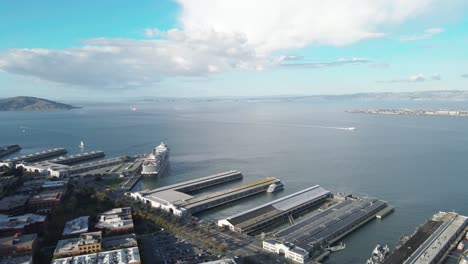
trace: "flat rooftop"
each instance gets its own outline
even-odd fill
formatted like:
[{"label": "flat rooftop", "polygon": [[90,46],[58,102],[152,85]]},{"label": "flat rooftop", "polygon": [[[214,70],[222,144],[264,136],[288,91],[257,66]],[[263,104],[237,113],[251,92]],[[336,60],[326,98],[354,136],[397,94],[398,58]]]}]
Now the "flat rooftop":
[{"label": "flat rooftop", "polygon": [[2,211],[6,211],[20,206],[24,206],[28,200],[30,196],[28,195],[23,195],[17,194],[19,195],[14,195],[3,197],[0,201],[0,210]]},{"label": "flat rooftop", "polygon": [[275,235],[283,240],[297,245],[304,248],[309,248],[311,244],[321,243],[323,241],[327,244],[329,239],[333,239],[335,235],[360,223],[375,213],[387,206],[386,202],[375,199],[362,198],[357,200],[353,200],[349,199],[326,210],[318,213],[295,224],[277,233]]},{"label": "flat rooftop", "polygon": [[89,152],[81,153],[73,155],[67,156],[63,156],[55,159],[49,160],[49,162],[67,165],[70,165],[77,162],[81,162],[81,161],[94,158],[101,157],[105,155],[103,151],[91,151]]},{"label": "flat rooftop", "polygon": [[391,254],[384,262],[384,264],[393,264],[402,263],[423,243],[443,222],[429,220],[414,233],[406,242],[393,252]]},{"label": "flat rooftop", "polygon": [[44,222],[46,218],[46,216],[34,214],[23,214],[25,215],[13,216],[10,217],[5,215],[0,215],[0,230],[15,229],[21,229],[28,225],[36,223]]},{"label": "flat rooftop", "polygon": [[272,219],[276,216],[310,202],[325,196],[330,195],[330,192],[317,185],[310,187],[270,202],[226,218],[231,224],[243,229],[265,219]]},{"label": "flat rooftop", "polygon": [[54,255],[59,255],[64,254],[75,251],[77,250],[79,245],[93,244],[100,243],[102,239],[102,234],[100,231],[98,232],[82,233],[79,238],[75,238],[60,240],[57,243],[56,250],[55,248]]},{"label": "flat rooftop", "polygon": [[268,186],[274,183],[279,181],[278,179],[271,177],[267,177],[267,178],[255,181],[239,186],[230,189],[224,190],[193,198],[185,200],[182,200],[174,202],[175,205],[181,206],[187,209],[193,208],[198,206],[218,200],[222,199],[226,196],[230,196],[235,194],[244,192],[248,190],[256,188],[260,186]]},{"label": "flat rooftop", "polygon": [[123,208],[115,208],[111,210],[105,212],[98,216],[98,223],[96,224],[96,228],[111,230],[120,229],[133,228],[133,221],[130,207],[125,207]]},{"label": "flat rooftop", "polygon": [[185,192],[184,188],[185,189],[189,188],[193,186],[198,185],[208,184],[219,179],[231,177],[229,176],[239,176],[239,178],[242,178],[242,173],[236,170],[232,170],[224,172],[204,177],[186,181],[166,186],[151,190],[140,192],[144,195],[148,195],[166,190],[172,190],[176,191]]},{"label": "flat rooftop", "polygon": [[88,232],[89,216],[82,216],[77,218],[76,218],[66,222],[62,235],[73,235]]},{"label": "flat rooftop", "polygon": [[16,236],[4,237],[0,238],[0,247],[31,247],[34,242],[37,238],[37,234],[27,234],[25,235]]},{"label": "flat rooftop", "polygon": [[113,158],[106,159],[90,162],[89,162],[70,166],[70,173],[75,173],[73,172],[78,171],[90,169],[102,166],[107,166],[105,165],[111,166],[116,163],[123,162],[125,162],[127,157],[117,157]]},{"label": "flat rooftop", "polygon": [[416,251],[407,261],[406,263],[423,264],[428,263],[432,263],[436,261],[441,252],[447,244],[451,243],[451,239],[453,239],[460,230],[466,226],[468,218],[454,213],[447,213],[448,218]]},{"label": "flat rooftop", "polygon": [[0,264],[32,264],[32,255],[24,255],[24,256],[6,257],[1,257],[0,260]]},{"label": "flat rooftop", "polygon": [[133,247],[129,248],[126,248],[115,250],[83,255],[71,257],[57,259],[53,260],[52,264],[97,264],[95,263],[104,264],[128,264],[141,263],[138,247]]},{"label": "flat rooftop", "polygon": [[66,153],[66,149],[62,148],[53,148],[55,149],[51,149],[43,151],[33,153],[16,157],[9,159],[3,161],[6,162],[14,162],[23,161],[27,162],[33,160],[39,159],[42,157],[48,157],[63,154],[61,153]]}]

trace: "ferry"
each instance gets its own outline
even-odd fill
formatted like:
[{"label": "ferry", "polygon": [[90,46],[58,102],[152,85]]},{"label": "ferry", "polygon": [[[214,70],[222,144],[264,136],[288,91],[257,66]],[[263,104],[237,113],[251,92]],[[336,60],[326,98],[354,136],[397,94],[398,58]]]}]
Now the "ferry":
[{"label": "ferry", "polygon": [[284,185],[281,181],[276,183],[271,184],[267,190],[268,193],[272,193],[283,189],[284,187]]},{"label": "ferry", "polygon": [[161,173],[167,165],[169,156],[169,149],[166,144],[165,145],[162,141],[161,144],[157,146],[153,149],[152,153],[148,155],[144,161],[142,166],[142,170],[141,174],[146,175],[157,175]]}]

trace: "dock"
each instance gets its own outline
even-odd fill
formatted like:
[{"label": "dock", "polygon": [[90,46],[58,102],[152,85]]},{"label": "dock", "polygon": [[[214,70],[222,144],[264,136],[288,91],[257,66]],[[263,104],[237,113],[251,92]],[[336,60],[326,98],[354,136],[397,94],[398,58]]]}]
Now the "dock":
[{"label": "dock", "polygon": [[262,231],[269,226],[287,221],[289,217],[301,212],[312,207],[319,206],[329,198],[333,195],[332,194],[318,185],[313,186],[273,201],[251,209],[218,221],[217,224],[222,227],[227,227],[233,231],[250,235],[254,235]]},{"label": "dock", "polygon": [[219,191],[197,197],[190,195],[195,191],[201,190],[213,186],[242,179],[242,173],[235,170],[225,172],[162,187],[156,189],[130,193],[130,196],[147,204],[167,211],[175,215],[180,216],[199,213],[205,210],[253,195],[261,192],[265,192],[272,183],[280,182],[277,178],[270,177],[225,190]]},{"label": "dock", "polygon": [[383,218],[394,211],[394,207],[390,206],[388,206],[377,213],[376,216],[377,219],[381,219]]},{"label": "dock", "polygon": [[67,152],[65,148],[53,148],[55,149],[51,149],[43,151],[20,156],[5,160],[1,162],[0,161],[0,166],[5,165],[3,166],[12,167],[18,163],[25,162],[33,162],[47,159],[52,157],[61,155],[66,153]]},{"label": "dock", "polygon": [[242,173],[236,170],[232,170],[224,172],[204,177],[186,181],[162,187],[145,192],[146,195],[148,195],[168,190],[172,190],[187,193],[200,190],[209,187],[229,182],[236,180],[242,179]]},{"label": "dock", "polygon": [[447,256],[447,252],[453,247],[455,242],[462,236],[464,231],[468,224],[468,217],[452,212],[439,212],[427,221],[414,232],[408,240],[394,250],[384,262],[384,264],[393,264],[400,263],[411,264],[434,263],[439,263]]},{"label": "dock", "polygon": [[266,192],[266,191],[270,185],[279,181],[278,179],[271,177],[259,180],[236,187],[229,189],[205,195],[199,197],[195,197],[190,199],[179,201],[174,202],[174,205],[184,209],[186,213],[190,214],[194,214],[208,209],[240,199],[262,192]]},{"label": "dock", "polygon": [[293,225],[278,232],[274,235],[274,239],[264,240],[263,247],[265,250],[277,253],[283,251],[286,257],[294,261],[303,263],[311,257],[314,258],[322,254],[325,249],[345,236],[374,218],[378,212],[387,207],[387,203],[383,201],[373,198],[347,198],[346,200],[321,212],[315,214]]},{"label": "dock", "polygon": [[10,145],[0,146],[0,158],[8,155],[12,153],[14,153],[21,150],[21,149],[20,145],[14,144],[16,145]]},{"label": "dock", "polygon": [[90,152],[82,153],[74,155],[69,156],[65,156],[50,160],[49,161],[49,162],[54,163],[65,165],[73,165],[77,163],[94,159],[100,158],[105,156],[105,153],[102,151],[92,151]]}]

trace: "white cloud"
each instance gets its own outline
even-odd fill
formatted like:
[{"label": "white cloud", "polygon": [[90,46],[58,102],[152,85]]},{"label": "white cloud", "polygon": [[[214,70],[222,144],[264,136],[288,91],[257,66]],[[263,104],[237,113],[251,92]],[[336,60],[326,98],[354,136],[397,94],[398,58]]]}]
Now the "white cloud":
[{"label": "white cloud", "polygon": [[198,76],[233,69],[252,69],[269,64],[269,61],[257,58],[254,51],[243,38],[219,33],[203,34],[199,38],[187,37],[183,31],[171,31],[168,39],[154,40],[109,39],[103,38],[86,40],[83,47],[59,50],[37,49],[13,49],[0,56],[0,69],[10,73],[33,76],[46,80],[61,83],[100,87],[128,87],[146,85],[156,82],[165,77],[176,76]]},{"label": "white cloud", "polygon": [[406,83],[423,82],[433,80],[431,81],[436,81],[441,80],[442,76],[438,73],[434,73],[430,75],[426,76],[426,75],[420,73],[420,74],[413,75],[406,78],[400,79],[394,79],[382,81],[377,81],[380,83]]},{"label": "white cloud", "polygon": [[186,0],[177,0],[183,8],[180,19],[186,30],[209,28],[222,32],[238,32],[245,35],[249,43],[253,45],[259,54],[268,54],[273,51],[280,50],[301,48],[312,44],[341,46],[351,44],[362,40],[381,37],[386,35],[379,29],[383,26],[399,24],[428,10],[437,0],[362,0],[358,1],[344,0],[293,0],[289,1],[277,0],[258,0],[254,1],[242,0],[204,0],[200,1]]},{"label": "white cloud", "polygon": [[[143,33],[147,40],[101,38],[85,40],[82,46],[64,49],[13,49],[0,54],[0,71],[35,77],[40,79],[67,84],[101,87],[128,87],[148,85],[167,77],[182,76],[202,76],[237,69],[260,70],[279,65],[294,59],[299,60],[300,56],[277,56],[311,45],[329,45],[340,46],[352,44],[366,39],[382,37],[386,33],[381,29],[394,26],[424,13],[441,0],[326,0],[258,0],[254,1],[240,0],[177,0],[181,7],[179,19],[182,28],[163,31],[153,28],[146,28]],[[351,64],[368,63],[367,59],[356,58],[333,62],[315,63],[303,63],[302,67],[316,68]],[[292,67],[302,66],[298,64]]]},{"label": "white cloud", "polygon": [[429,28],[424,31],[424,33],[420,34],[406,36],[402,36],[400,39],[400,41],[405,42],[409,41],[413,41],[425,39],[429,38],[433,36],[444,32],[446,30],[442,28]]},{"label": "white cloud", "polygon": [[355,64],[367,64],[371,62],[371,60],[364,58],[341,58],[337,60],[329,62],[313,62],[291,63],[282,63],[281,65],[282,67],[295,68],[324,68],[340,66]]}]

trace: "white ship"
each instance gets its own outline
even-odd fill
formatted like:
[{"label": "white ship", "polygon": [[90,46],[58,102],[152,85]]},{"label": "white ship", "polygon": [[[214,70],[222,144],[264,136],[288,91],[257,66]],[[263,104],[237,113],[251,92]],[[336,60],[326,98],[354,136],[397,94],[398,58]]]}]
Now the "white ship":
[{"label": "white ship", "polygon": [[371,258],[367,260],[366,264],[382,264],[388,256],[390,252],[390,251],[387,245],[383,246],[379,245],[377,245],[374,249],[372,253],[372,257]]},{"label": "white ship", "polygon": [[284,184],[282,182],[279,182],[271,184],[267,190],[268,193],[272,193],[283,189],[284,188]]},{"label": "white ship", "polygon": [[168,162],[169,154],[169,149],[166,144],[165,145],[162,141],[161,144],[155,147],[152,152],[146,158],[142,166],[142,172],[140,172],[144,175],[156,175],[162,172],[166,166]]}]

